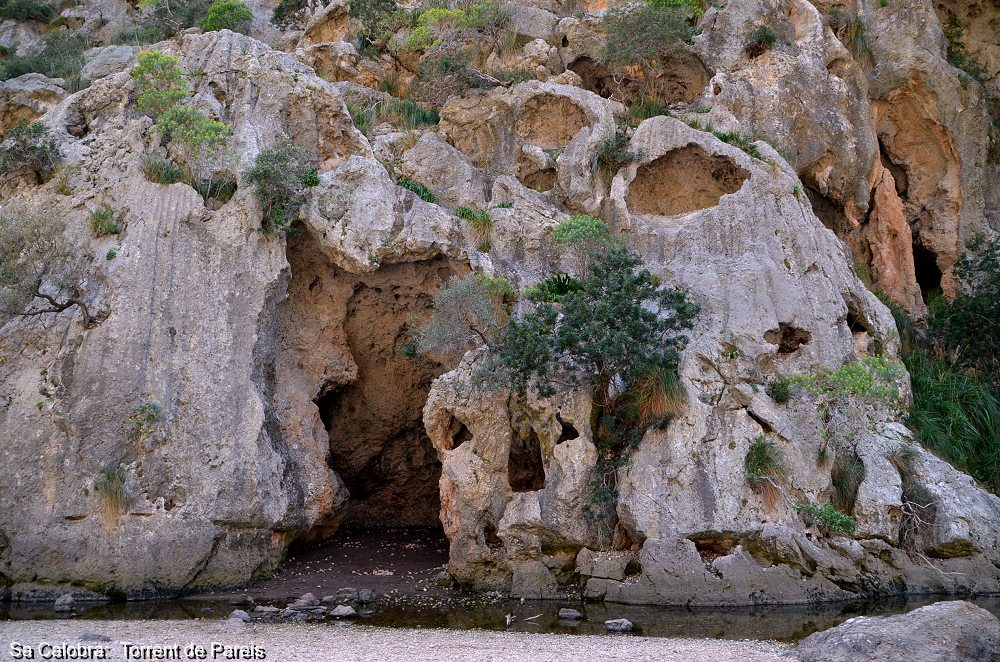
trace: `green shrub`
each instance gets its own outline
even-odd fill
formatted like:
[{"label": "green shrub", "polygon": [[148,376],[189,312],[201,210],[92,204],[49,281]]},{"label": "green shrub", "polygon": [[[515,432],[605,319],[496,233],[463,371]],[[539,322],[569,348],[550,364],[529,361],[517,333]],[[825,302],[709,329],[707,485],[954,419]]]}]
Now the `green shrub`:
[{"label": "green shrub", "polygon": [[964,42],[964,28],[956,23],[950,23],[944,27],[944,34],[948,41],[946,56],[950,64],[961,70],[967,75],[981,84],[985,84],[989,79],[989,70],[974,58],[968,54]]},{"label": "green shrub", "polygon": [[44,48],[37,54],[9,58],[0,62],[0,80],[5,80],[29,73],[39,73],[51,78],[63,78],[72,93],[86,86],[79,74],[85,62],[83,53],[89,46],[87,38],[83,35],[64,30],[60,30],[50,34],[46,39]]},{"label": "green shrub", "polygon": [[514,289],[508,280],[483,274],[470,274],[462,278],[454,277],[433,297],[432,317],[416,329],[412,337],[415,354],[429,354],[445,357],[459,356],[475,344],[492,344],[507,323]]},{"label": "green shrub", "polygon": [[858,360],[841,366],[835,370],[823,369],[815,373],[795,374],[789,378],[789,382],[801,386],[811,394],[834,398],[857,397],[870,400],[880,400],[887,404],[898,404],[900,382],[906,377],[903,365],[897,360],[882,356],[866,356]]},{"label": "green shrub", "polygon": [[472,226],[477,243],[477,249],[482,252],[487,252],[491,249],[490,234],[493,221],[491,216],[488,212],[470,207],[462,206],[456,209],[456,215],[466,221]]},{"label": "green shrub", "polygon": [[917,351],[906,356],[905,363],[910,373],[914,399],[907,420],[909,426],[914,429],[921,444],[937,453],[958,468],[970,474],[992,491],[1000,492],[1000,397],[988,384],[941,360],[934,360],[927,352]]},{"label": "green shrub", "polygon": [[761,153],[753,141],[735,132],[721,132],[712,130],[711,133],[720,140],[728,144],[730,144],[742,150],[751,156],[758,159],[762,159]]},{"label": "green shrub", "polygon": [[659,101],[654,99],[644,99],[638,103],[630,106],[628,110],[630,118],[640,122],[646,119],[657,116],[667,115],[668,111],[665,105]]},{"label": "green shrub", "polygon": [[831,472],[831,480],[834,491],[833,496],[833,504],[839,510],[846,513],[853,512],[859,486],[864,480],[866,476],[866,470],[863,462],[855,453],[844,450],[838,451]]},{"label": "green shrub", "polygon": [[613,177],[625,165],[640,158],[637,153],[629,151],[629,139],[623,132],[618,131],[607,137],[598,144],[591,166],[594,173],[601,173],[605,186],[610,186]]},{"label": "green shrub", "polygon": [[104,258],[108,261],[115,259],[117,256],[117,251],[114,249],[109,249],[106,253]]},{"label": "green shrub", "polygon": [[756,57],[773,48],[777,41],[777,35],[769,25],[761,24],[754,27],[747,36],[744,46],[744,52],[751,58]]},{"label": "green shrub", "polygon": [[9,130],[0,144],[0,176],[19,173],[32,173],[39,182],[50,180],[62,156],[61,152],[50,131],[43,123],[36,121],[21,120],[17,125]]},{"label": "green shrub", "polygon": [[415,193],[418,197],[426,202],[432,203],[436,203],[436,198],[432,192],[427,187],[420,183],[406,177],[399,177],[396,183],[401,187]]},{"label": "green shrub", "polygon": [[202,25],[203,30],[207,32],[228,29],[234,32],[245,34],[249,33],[253,20],[253,15],[250,9],[242,2],[238,0],[214,0],[208,9],[207,15]]},{"label": "green shrub", "polygon": [[18,21],[34,21],[48,23],[58,15],[57,8],[53,2],[42,0],[0,0],[0,21],[11,19]]},{"label": "green shrub", "polygon": [[[290,29],[303,26],[306,10],[309,4],[308,0],[281,0],[272,12],[271,23],[283,29]],[[350,8],[351,13],[353,17],[355,3],[352,2]]]},{"label": "green shrub", "polygon": [[185,29],[202,25],[206,19],[211,0],[153,0],[148,3],[151,8],[136,28],[119,34],[114,40],[118,43],[153,43],[169,39]]},{"label": "green shrub", "polygon": [[427,125],[437,125],[440,119],[438,111],[427,109],[415,101],[411,100],[401,100],[394,99],[379,104],[377,113],[380,118],[387,119],[393,118],[400,122],[402,129],[415,129]]},{"label": "green shrub", "polygon": [[807,526],[816,525],[824,535],[828,536],[840,534],[852,536],[856,527],[854,519],[847,515],[836,510],[831,503],[827,503],[821,508],[814,504],[808,503],[795,504],[795,508],[798,512]]},{"label": "green shrub", "polygon": [[564,296],[581,288],[580,281],[567,274],[560,273],[524,290],[524,298],[530,301],[539,302],[558,303]]},{"label": "green shrub", "polygon": [[627,2],[610,8],[601,21],[607,40],[600,56],[603,63],[620,73],[631,67],[639,67],[643,75],[637,80],[644,89],[644,96],[651,98],[662,97],[662,91],[658,86],[658,78],[672,57],[685,50],[692,34],[684,8],[666,5],[664,1],[655,6],[641,2]]},{"label": "green shrub", "polygon": [[143,174],[149,181],[162,184],[172,184],[184,181],[184,172],[168,159],[147,154],[143,156],[140,167]]},{"label": "green shrub", "polygon": [[305,150],[286,140],[282,140],[261,152],[257,157],[254,166],[243,175],[254,187],[262,208],[262,231],[272,234],[284,234],[296,219],[305,197],[305,188],[318,182],[315,170]]},{"label": "green shrub", "polygon": [[355,43],[359,52],[366,56],[375,57],[381,48],[406,21],[407,12],[399,10],[395,0],[356,0],[350,3],[349,15],[363,22],[363,28],[355,38]]},{"label": "green shrub", "polygon": [[959,284],[954,300],[950,302],[943,298],[931,301],[928,322],[928,330],[933,349],[940,355],[944,355],[956,366],[977,375],[1000,391],[1000,323],[1000,238],[987,241],[980,236],[969,241],[966,252],[956,265],[954,272]]},{"label": "green shrub", "polygon": [[610,232],[608,226],[603,220],[584,214],[579,214],[563,221],[558,224],[553,233],[553,242],[558,245],[583,245],[592,249],[610,240]]},{"label": "green shrub", "polygon": [[118,234],[120,230],[114,211],[110,206],[103,204],[90,210],[88,216],[91,229],[95,237],[101,237],[112,234]]},{"label": "green shrub", "polygon": [[779,378],[772,381],[767,385],[766,390],[767,395],[777,403],[782,404],[787,403],[790,399],[790,385],[787,379]]},{"label": "green shrub", "polygon": [[138,107],[147,113],[155,120],[171,109],[179,105],[188,95],[188,83],[184,73],[177,64],[180,58],[168,55],[156,49],[138,54],[137,63],[131,73],[139,93]]}]

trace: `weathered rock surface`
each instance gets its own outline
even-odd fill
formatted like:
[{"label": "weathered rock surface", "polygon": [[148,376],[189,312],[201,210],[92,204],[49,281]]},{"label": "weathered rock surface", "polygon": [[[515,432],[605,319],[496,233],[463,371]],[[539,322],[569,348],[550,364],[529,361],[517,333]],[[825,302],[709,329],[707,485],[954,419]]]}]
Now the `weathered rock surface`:
[{"label": "weathered rock surface", "polygon": [[807,662],[903,662],[917,658],[929,662],[982,662],[1000,660],[1000,621],[991,613],[968,602],[939,602],[902,615],[886,617],[857,617],[831,629],[811,635],[799,643],[786,657]]},{"label": "weathered rock surface", "polygon": [[[51,601],[70,588],[76,601],[119,591],[131,597],[242,583],[276,568],[292,539],[329,536],[342,522],[442,524],[450,542],[449,574],[464,586],[541,599],[581,590],[587,598],[622,602],[724,605],[814,601],[906,592],[1000,592],[1000,500],[913,442],[895,404],[847,399],[833,404],[807,395],[780,406],[765,393],[769,381],[900,351],[892,316],[855,275],[854,261],[869,264],[875,284],[918,314],[929,291],[952,288],[951,271],[966,237],[989,228],[994,168],[986,159],[986,97],[946,63],[940,24],[928,0],[892,0],[887,7],[863,7],[873,63],[861,63],[831,27],[826,4],[792,0],[746,0],[706,11],[691,61],[678,68],[675,97],[710,111],[656,117],[626,129],[622,91],[600,66],[601,32],[595,3],[538,2],[519,7],[514,21],[525,47],[489,66],[527,65],[540,80],[454,97],[443,106],[440,127],[408,131],[380,125],[371,143],[353,124],[344,96],[382,102],[389,95],[370,89],[396,75],[405,89],[409,55],[367,60],[348,42],[356,26],[342,1],[311,14],[303,32],[267,37],[296,51],[294,56],[233,32],[189,33],[159,45],[191,73],[192,105],[235,128],[218,172],[240,184],[230,202],[208,205],[191,186],[149,183],[139,169],[143,154],[164,154],[153,122],[135,109],[131,46],[106,46],[86,52],[89,87],[69,96],[59,82],[32,75],[0,84],[2,124],[39,117],[54,133],[70,167],[58,183],[5,182],[4,194],[63,219],[77,251],[84,297],[101,322],[84,329],[77,311],[6,321],[0,329],[0,434],[7,461],[0,465],[0,596]],[[603,514],[594,511],[592,401],[583,389],[544,397],[481,392],[473,383],[481,349],[454,360],[403,360],[399,351],[444,282],[475,269],[507,277],[519,288],[580,265],[551,241],[557,223],[580,211],[602,216],[663,282],[683,288],[702,309],[679,366],[687,405],[666,430],[650,430],[616,478],[618,506]],[[261,205],[241,173],[277,138],[289,138],[317,164],[319,185],[309,188],[296,231],[283,238],[261,233]],[[856,462],[865,468],[852,497],[857,538],[826,536],[805,524],[793,506],[832,499],[836,463]],[[777,499],[748,485],[744,457],[758,436],[777,444],[789,465]],[[96,478],[108,468],[125,471],[127,507],[115,517],[101,517]],[[308,594],[283,610],[255,607],[254,616],[303,620],[327,614],[319,599]],[[121,236],[92,238],[86,215],[101,203],[121,212]],[[742,47],[748,24],[772,23],[780,43],[753,58]],[[605,172],[595,156],[601,143],[617,134],[627,141],[628,160]],[[764,138],[748,153],[688,123]],[[453,213],[461,205],[490,211],[486,235]],[[3,23],[0,42],[33,49],[20,27]],[[395,182],[402,175],[420,181],[437,197],[431,204]],[[148,426],[135,426],[136,409],[146,403],[158,412]],[[267,3],[255,2],[255,34],[262,35]],[[119,0],[105,0],[108,11],[132,16]],[[365,596],[332,595],[326,606]],[[910,396],[905,378],[897,385],[902,403]],[[95,2],[78,20],[93,23]]]}]

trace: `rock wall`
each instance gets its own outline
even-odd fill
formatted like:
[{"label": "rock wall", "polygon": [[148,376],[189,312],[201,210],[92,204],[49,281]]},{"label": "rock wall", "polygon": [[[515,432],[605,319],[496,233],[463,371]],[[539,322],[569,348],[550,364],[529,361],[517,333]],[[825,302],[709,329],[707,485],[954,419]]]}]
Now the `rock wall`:
[{"label": "rock wall", "polygon": [[[192,103],[235,129],[219,171],[241,184],[230,202],[206,201],[187,184],[153,185],[140,172],[143,153],[164,154],[152,121],[138,113],[129,72],[136,50],[116,45],[87,52],[90,87],[70,95],[63,84],[33,74],[0,84],[4,122],[39,117],[54,132],[72,170],[48,184],[3,180],[0,195],[62,219],[76,244],[84,296],[100,323],[85,329],[76,311],[6,321],[0,330],[0,441],[10,461],[0,467],[0,594],[31,600],[69,589],[86,598],[115,592],[135,597],[242,583],[277,568],[292,540],[331,535],[343,521],[427,523],[438,515],[451,542],[449,570],[464,586],[551,598],[577,586],[591,599],[696,605],[801,602],[919,591],[1000,591],[1000,500],[913,443],[896,406],[851,397],[831,403],[816,395],[778,404],[765,390],[774,379],[899,353],[893,318],[856,275],[856,261],[868,265],[875,285],[919,315],[931,290],[953,290],[952,269],[968,236],[996,227],[998,168],[987,159],[989,88],[965,85],[945,59],[942,26],[928,0],[856,3],[869,37],[869,57],[845,44],[824,2],[749,0],[705,11],[692,52],[669,76],[681,107],[627,128],[623,93],[600,67],[601,36],[597,6],[519,5],[514,22],[523,46],[486,67],[527,66],[539,80],[451,97],[435,130],[380,124],[369,139],[356,129],[344,100],[394,77],[405,89],[417,62],[397,51],[369,60],[346,41],[356,28],[339,2],[312,16],[302,32],[275,33],[262,22],[268,3],[256,3],[254,35],[293,54],[231,32],[189,33],[157,47],[177,55],[192,78]],[[456,364],[403,361],[397,351],[443,282],[470,269],[506,276],[521,288],[577,266],[550,241],[557,223],[580,212],[602,216],[664,281],[686,289],[702,310],[680,365],[688,405],[666,430],[650,430],[617,478],[619,499],[610,513],[593,508],[592,483],[596,458],[588,393],[570,390],[549,398],[480,392],[471,381],[482,354],[471,350]],[[263,234],[259,203],[240,173],[279,136],[292,139],[318,164],[319,178],[288,238]],[[805,525],[793,505],[839,498],[836,475],[847,465],[863,467],[851,495],[856,538],[825,536]],[[760,436],[780,447],[789,469],[777,495],[749,485],[743,458]],[[128,507],[113,518],[102,517],[97,479],[108,468],[125,472]],[[90,236],[86,213],[101,203],[120,211],[125,226],[120,238]],[[777,45],[751,58],[743,47],[747,26],[764,21],[776,28]],[[603,141],[624,134],[630,159],[604,172],[594,159]],[[490,210],[488,237],[453,213],[462,204]],[[429,186],[434,204],[395,184],[402,175]],[[31,49],[29,35],[3,24],[18,48]],[[723,131],[747,137],[747,151],[719,139]],[[968,33],[981,54],[990,52],[979,26]]]}]

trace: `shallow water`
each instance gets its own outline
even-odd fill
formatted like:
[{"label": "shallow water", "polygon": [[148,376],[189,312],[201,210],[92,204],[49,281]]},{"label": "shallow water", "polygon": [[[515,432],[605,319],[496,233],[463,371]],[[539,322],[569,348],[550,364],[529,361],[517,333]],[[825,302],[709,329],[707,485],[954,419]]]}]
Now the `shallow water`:
[{"label": "shallow water", "polygon": [[[804,606],[764,606],[737,608],[697,608],[638,606],[601,603],[578,603],[554,601],[500,601],[486,604],[476,602],[444,604],[428,601],[425,605],[406,600],[396,603],[384,599],[373,604],[355,621],[324,620],[333,627],[346,626],[353,623],[384,627],[508,630],[523,632],[605,634],[604,620],[614,618],[627,618],[635,624],[634,633],[649,636],[730,639],[769,639],[794,642],[814,632],[828,629],[852,617],[862,615],[888,615],[905,612],[941,600],[954,599],[943,596],[920,596],[859,603],[851,602]],[[223,600],[199,599],[170,600],[77,605],[76,619],[100,620],[121,619],[223,619],[236,607]],[[0,620],[17,620],[66,618],[53,611],[51,604],[0,603]],[[565,605],[585,613],[584,621],[573,623],[558,620],[557,610]],[[1000,617],[1000,595],[968,599]],[[518,618],[510,628],[505,627],[505,616],[509,612]]]}]

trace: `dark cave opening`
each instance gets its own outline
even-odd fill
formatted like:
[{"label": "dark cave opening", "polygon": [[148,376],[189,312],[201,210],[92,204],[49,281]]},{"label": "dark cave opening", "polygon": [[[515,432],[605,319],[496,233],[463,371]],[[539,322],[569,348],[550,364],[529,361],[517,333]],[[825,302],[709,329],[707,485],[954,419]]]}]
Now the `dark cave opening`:
[{"label": "dark cave opening", "polygon": [[924,302],[927,303],[932,295],[940,294],[943,274],[938,266],[936,255],[918,242],[913,242],[913,255],[915,274]]},{"label": "dark cave opening", "polygon": [[545,487],[545,476],[540,441],[536,432],[532,428],[528,428],[525,434],[515,432],[512,436],[508,460],[508,481],[512,491],[517,492],[539,491]]}]

